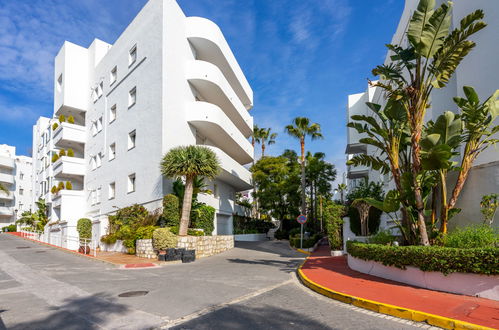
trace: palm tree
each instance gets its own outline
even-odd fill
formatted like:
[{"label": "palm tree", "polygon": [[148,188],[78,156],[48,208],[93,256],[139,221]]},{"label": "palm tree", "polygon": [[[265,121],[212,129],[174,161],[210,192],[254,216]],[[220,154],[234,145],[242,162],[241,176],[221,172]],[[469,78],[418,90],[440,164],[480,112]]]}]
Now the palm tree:
[{"label": "palm tree", "polygon": [[347,185],[343,183],[339,184],[338,183],[338,188],[337,188],[340,193],[341,202],[343,203],[344,201],[344,191],[346,191],[347,187]]},{"label": "palm tree", "polygon": [[[252,147],[254,148],[256,143],[261,143],[261,137],[263,129],[260,128],[255,124],[253,128],[252,139],[251,144],[252,142]],[[254,159],[253,161],[253,166],[254,164]]]},{"label": "palm tree", "polygon": [[275,140],[277,136],[277,133],[271,133],[271,128],[262,128],[260,131],[260,140],[262,151],[262,158],[264,158],[266,145],[271,145],[275,143],[276,142]]},{"label": "palm tree", "polygon": [[284,130],[290,135],[300,140],[301,152],[301,195],[302,203],[301,208],[302,214],[306,215],[306,200],[305,191],[306,187],[305,176],[305,140],[308,135],[313,140],[324,137],[321,133],[321,128],[319,124],[315,123],[310,124],[310,120],[305,117],[296,117],[293,121],[293,125],[287,125]]},{"label": "palm tree", "polygon": [[179,235],[183,236],[187,235],[188,228],[190,221],[190,214],[192,203],[192,199],[195,177],[202,176],[209,179],[214,179],[218,174],[220,170],[220,166],[219,161],[215,153],[209,148],[201,146],[182,146],[171,149],[163,158],[160,165],[161,171],[163,175],[169,178],[174,178],[185,177],[185,191],[183,199],[179,233]]}]

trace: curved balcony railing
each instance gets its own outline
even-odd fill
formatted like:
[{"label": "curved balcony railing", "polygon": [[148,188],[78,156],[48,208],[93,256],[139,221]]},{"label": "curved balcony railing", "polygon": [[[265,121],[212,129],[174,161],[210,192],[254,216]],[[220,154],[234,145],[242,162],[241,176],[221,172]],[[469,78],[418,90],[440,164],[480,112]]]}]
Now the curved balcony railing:
[{"label": "curved balcony railing", "polygon": [[215,152],[219,160],[222,171],[219,175],[219,179],[228,183],[239,191],[243,191],[248,190],[253,188],[251,172],[233,159],[222,150],[219,148],[212,146],[206,146]]}]

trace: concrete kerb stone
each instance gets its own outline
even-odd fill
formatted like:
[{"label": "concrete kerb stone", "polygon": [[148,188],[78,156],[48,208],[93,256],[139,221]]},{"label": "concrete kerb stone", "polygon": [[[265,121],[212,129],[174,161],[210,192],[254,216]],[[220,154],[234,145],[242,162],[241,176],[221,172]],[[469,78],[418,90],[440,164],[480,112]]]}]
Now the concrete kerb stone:
[{"label": "concrete kerb stone", "polygon": [[302,268],[307,261],[308,256],[298,268],[297,273],[298,277],[303,284],[312,290],[327,297],[349,304],[372,311],[405,319],[417,322],[425,322],[431,325],[447,329],[459,329],[494,330],[491,328],[482,326],[458,320],[406,308],[383,303],[370,300],[338,292],[325,287],[311,280],[303,273]]}]

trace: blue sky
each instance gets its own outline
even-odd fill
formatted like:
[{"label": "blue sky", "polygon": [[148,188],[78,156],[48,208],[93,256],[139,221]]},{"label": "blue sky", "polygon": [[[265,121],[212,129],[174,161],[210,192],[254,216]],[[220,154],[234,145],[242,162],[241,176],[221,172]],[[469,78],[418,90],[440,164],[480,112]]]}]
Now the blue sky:
[{"label": "blue sky", "polygon": [[[334,162],[341,173],[344,169],[345,127],[347,95],[364,91],[372,68],[383,61],[385,54],[384,44],[390,42],[403,9],[403,0],[178,0],[186,15],[206,17],[216,22],[220,27],[254,90],[254,108],[251,112],[257,125],[271,128],[278,133],[277,144],[268,148],[268,154],[278,154],[286,148],[298,150],[298,142],[285,135],[284,128],[295,116],[306,116],[321,124],[325,140],[307,143],[307,150],[325,152],[329,161]],[[112,44],[147,1],[144,0],[0,0],[0,142],[16,146],[18,154],[27,154],[31,146],[32,127],[38,116],[52,116],[53,59],[65,39],[87,47],[95,37]]]}]

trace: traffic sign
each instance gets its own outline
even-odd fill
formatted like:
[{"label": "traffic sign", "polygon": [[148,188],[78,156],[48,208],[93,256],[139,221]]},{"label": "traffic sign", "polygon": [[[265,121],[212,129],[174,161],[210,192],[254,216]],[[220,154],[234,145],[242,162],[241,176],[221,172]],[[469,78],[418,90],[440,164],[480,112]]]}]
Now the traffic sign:
[{"label": "traffic sign", "polygon": [[306,223],[307,219],[308,218],[304,215],[299,215],[297,218],[297,222],[303,225],[304,224]]}]

